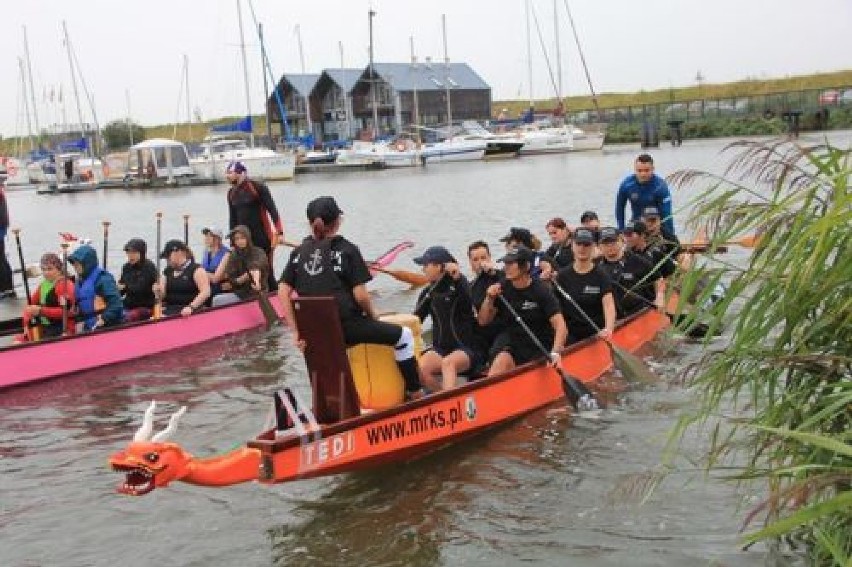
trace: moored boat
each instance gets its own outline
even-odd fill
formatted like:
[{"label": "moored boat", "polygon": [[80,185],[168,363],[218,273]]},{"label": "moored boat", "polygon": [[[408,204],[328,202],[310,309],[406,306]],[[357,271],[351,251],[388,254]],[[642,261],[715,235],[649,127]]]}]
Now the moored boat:
[{"label": "moored boat", "polygon": [[[179,316],[128,324],[95,332],[8,346],[0,349],[0,388],[8,387],[71,374],[109,365],[128,361],[196,344],[231,334],[262,326],[265,320],[256,300],[199,311],[188,318]],[[270,299],[277,309],[278,299],[273,295]]]},{"label": "moored boat", "polygon": [[[296,299],[296,314],[301,337],[307,342],[306,357],[313,395],[312,407],[305,406],[294,391],[286,388],[275,395],[273,423],[255,439],[227,454],[198,459],[173,442],[166,442],[183,410],[175,413],[166,430],[153,436],[153,403],[132,443],[109,459],[113,469],[126,475],[118,492],[140,496],[177,480],[204,486],[223,486],[251,481],[277,483],[347,472],[391,462],[409,460],[517,418],[536,409],[558,402],[565,396],[563,378],[543,362],[526,364],[502,375],[484,378],[417,400],[373,412],[362,413],[352,374],[342,347],[342,334],[335,318],[336,307],[330,298]],[[569,347],[562,352],[562,366],[577,379],[589,384],[613,366],[608,346],[596,338]],[[612,340],[624,349],[635,351],[668,325],[668,318],[650,309],[620,323]]]},{"label": "moored boat", "polygon": [[214,179],[219,182],[227,182],[225,170],[230,161],[238,160],[244,163],[250,176],[256,179],[268,181],[293,179],[296,165],[296,154],[291,151],[277,152],[268,148],[256,147],[249,147],[244,140],[235,138],[208,137],[201,145],[202,154],[191,159],[191,165],[197,175]]}]

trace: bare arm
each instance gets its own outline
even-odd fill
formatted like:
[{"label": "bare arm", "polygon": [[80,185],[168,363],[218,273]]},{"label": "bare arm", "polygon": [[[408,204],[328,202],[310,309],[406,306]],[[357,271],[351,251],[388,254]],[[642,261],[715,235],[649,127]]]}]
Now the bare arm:
[{"label": "bare arm", "polygon": [[616,308],[613,294],[611,292],[604,295],[602,299],[604,312],[604,331],[611,335],[613,333],[616,319]]},{"label": "bare arm", "polygon": [[501,290],[500,284],[492,284],[486,291],[486,296],[481,305],[477,315],[477,320],[480,326],[485,326],[491,323],[494,319],[496,315],[496,308],[494,304],[495,298],[500,294]]},{"label": "bare arm", "polygon": [[554,332],[554,340],[551,352],[558,353],[564,346],[567,339],[568,331],[563,315],[560,313],[555,313],[549,320]]},{"label": "bare arm", "polygon": [[367,316],[373,319],[377,318],[370,298],[366,287],[363,283],[354,287],[352,290],[354,298],[357,303]]},{"label": "bare arm", "polygon": [[220,283],[226,280],[226,272],[230,254],[223,257],[213,274],[211,274],[209,278],[211,283]]}]

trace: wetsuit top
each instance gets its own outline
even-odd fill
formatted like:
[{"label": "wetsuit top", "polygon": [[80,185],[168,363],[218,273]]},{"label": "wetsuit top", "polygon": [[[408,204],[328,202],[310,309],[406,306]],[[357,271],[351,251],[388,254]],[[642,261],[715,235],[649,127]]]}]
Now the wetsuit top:
[{"label": "wetsuit top", "polygon": [[676,233],[672,213],[672,201],[669,188],[665,180],[655,173],[647,183],[640,183],[634,173],[626,177],[621,183],[617,194],[615,211],[619,230],[625,228],[624,208],[629,200],[631,206],[632,214],[631,218],[635,220],[640,218],[643,210],[647,207],[656,207],[660,212],[665,230],[672,234]]},{"label": "wetsuit top", "polygon": [[[502,289],[502,295],[547,350],[552,347],[554,338],[554,331],[550,321],[551,317],[560,312],[559,304],[550,287],[539,280],[532,280],[530,285],[520,290],[509,282],[504,282]],[[497,311],[497,317],[507,322],[510,343],[521,349],[529,351],[537,348],[525,330],[514,318],[501,300],[497,299],[494,304]]]},{"label": "wetsuit top", "polygon": [[228,192],[229,218],[229,228],[232,229],[239,225],[246,225],[250,230],[253,243],[268,253],[271,248],[271,237],[275,232],[283,234],[283,225],[274,200],[267,186],[263,183],[246,178],[240,185],[230,188]]},{"label": "wetsuit top", "polygon": [[445,274],[438,282],[421,291],[417,301],[415,312],[422,322],[426,317],[431,317],[433,325],[433,344],[439,350],[448,353],[462,346],[470,348],[482,348],[481,340],[476,334],[476,322],[467,279],[461,275],[458,280],[453,280],[449,275]]},{"label": "wetsuit top", "polygon": [[152,287],[157,281],[157,269],[151,260],[142,259],[134,265],[128,262],[123,265],[119,283],[125,286],[122,292],[124,296],[123,304],[126,309],[132,309],[141,307],[152,309],[155,303],[155,297]]},{"label": "wetsuit top", "polygon": [[372,279],[367,266],[358,248],[342,236],[336,236],[317,241],[312,237],[308,237],[292,252],[280,280],[288,284],[301,295],[311,296],[332,295],[337,301],[341,320],[366,316],[355,300],[353,290],[356,286],[365,284]]},{"label": "wetsuit top", "polygon": [[659,277],[648,258],[626,250],[620,260],[610,261],[603,257],[598,260],[599,266],[610,278],[613,284],[613,291],[619,316],[627,316],[653,304],[656,296],[654,283]]},{"label": "wetsuit top", "polygon": [[[584,274],[577,273],[572,266],[560,270],[557,277],[557,284],[569,295],[574,299],[586,315],[601,329],[605,326],[603,303],[603,296],[612,293],[612,284],[606,273],[599,267],[595,265],[592,270]],[[569,332],[573,336],[589,336],[597,332],[594,328],[569,300],[565,298],[557,291]]]},{"label": "wetsuit top", "polygon": [[166,294],[163,300],[166,305],[176,307],[178,306],[183,307],[190,304],[200,291],[194,279],[194,275],[196,271],[200,266],[193,260],[188,260],[182,267],[175,269],[169,266],[162,272],[166,279]]}]

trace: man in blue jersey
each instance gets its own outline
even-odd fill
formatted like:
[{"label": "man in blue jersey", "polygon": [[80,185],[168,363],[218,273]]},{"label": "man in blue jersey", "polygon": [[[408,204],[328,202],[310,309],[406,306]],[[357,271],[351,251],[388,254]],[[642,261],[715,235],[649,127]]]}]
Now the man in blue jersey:
[{"label": "man in blue jersey", "polygon": [[672,200],[668,185],[663,178],[654,173],[654,165],[653,158],[648,154],[640,154],[636,159],[634,165],[635,173],[628,176],[624,179],[619,187],[616,202],[616,217],[619,230],[625,228],[624,208],[629,200],[632,211],[631,221],[639,220],[646,207],[656,207],[663,220],[662,226],[670,234],[674,235],[675,231],[672,213]]}]

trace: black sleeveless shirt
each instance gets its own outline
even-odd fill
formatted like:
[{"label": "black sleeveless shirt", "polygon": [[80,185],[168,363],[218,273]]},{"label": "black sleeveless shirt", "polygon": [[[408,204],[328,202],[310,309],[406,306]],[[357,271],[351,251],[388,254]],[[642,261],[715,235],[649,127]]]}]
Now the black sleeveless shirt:
[{"label": "black sleeveless shirt", "polygon": [[163,273],[166,279],[166,294],[163,301],[169,306],[184,306],[189,305],[198,294],[199,290],[194,280],[194,274],[199,265],[193,260],[189,260],[182,268],[176,269],[169,267],[166,268]]}]

